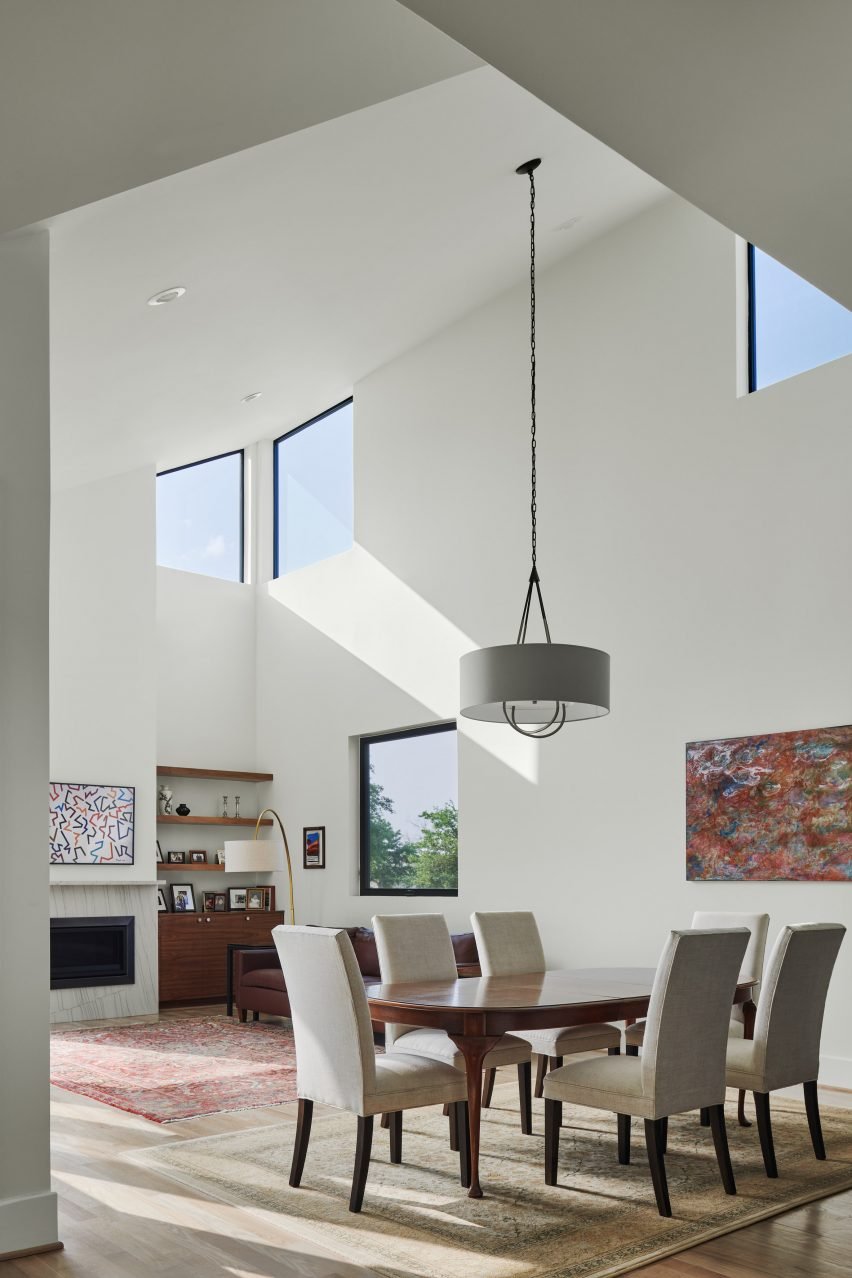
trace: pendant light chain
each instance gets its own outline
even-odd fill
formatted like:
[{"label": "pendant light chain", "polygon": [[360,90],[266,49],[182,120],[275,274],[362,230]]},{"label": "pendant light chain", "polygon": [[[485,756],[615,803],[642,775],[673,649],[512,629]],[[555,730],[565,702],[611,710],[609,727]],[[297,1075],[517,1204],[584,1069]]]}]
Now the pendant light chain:
[{"label": "pendant light chain", "polygon": [[529,172],[530,189],[530,374],[531,396],[531,551],[532,569],[536,569],[537,534],[536,521],[537,506],[536,495],[536,331],[535,228],[535,192],[534,171]]}]

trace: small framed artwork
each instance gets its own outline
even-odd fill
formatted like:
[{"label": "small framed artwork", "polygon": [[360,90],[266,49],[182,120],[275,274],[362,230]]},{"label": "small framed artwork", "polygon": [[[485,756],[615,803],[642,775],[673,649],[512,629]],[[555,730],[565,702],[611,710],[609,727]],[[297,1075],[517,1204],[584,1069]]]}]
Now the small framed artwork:
[{"label": "small framed artwork", "polygon": [[178,851],[170,850],[168,853],[168,863],[173,864],[186,864],[186,853],[182,850]]},{"label": "small framed artwork", "polygon": [[325,827],[304,827],[303,832],[303,868],[308,869],[314,868],[321,869],[325,868]]},{"label": "small framed artwork", "polygon": [[203,850],[190,850],[188,853],[189,862],[196,864],[207,864],[207,852]]},{"label": "small framed artwork", "polygon": [[158,912],[169,912],[169,908],[163,888],[158,887],[157,892],[157,900]]},{"label": "small framed artwork", "polygon": [[213,908],[215,912],[221,912],[226,910],[227,906],[227,902],[225,893],[216,892],[214,895],[214,904]]},{"label": "small framed artwork", "polygon": [[162,851],[161,846],[158,839],[156,842],[156,859],[157,863],[162,863],[164,860]]},{"label": "small framed artwork", "polygon": [[196,908],[193,885],[189,884],[171,885],[171,890],[174,912],[179,913],[196,913]]},{"label": "small framed artwork", "polygon": [[247,907],[247,888],[231,888],[228,890],[229,902],[229,909],[233,911],[244,911]]},{"label": "small framed artwork", "polygon": [[204,913],[214,912],[216,908],[215,902],[216,898],[216,893],[211,891],[202,891],[202,909]]},{"label": "small framed artwork", "polygon": [[262,889],[264,896],[264,902],[263,907],[265,911],[270,912],[274,910],[275,906],[275,886],[267,886]]},{"label": "small framed artwork", "polygon": [[247,890],[246,910],[264,910],[264,896],[263,889],[259,887]]}]

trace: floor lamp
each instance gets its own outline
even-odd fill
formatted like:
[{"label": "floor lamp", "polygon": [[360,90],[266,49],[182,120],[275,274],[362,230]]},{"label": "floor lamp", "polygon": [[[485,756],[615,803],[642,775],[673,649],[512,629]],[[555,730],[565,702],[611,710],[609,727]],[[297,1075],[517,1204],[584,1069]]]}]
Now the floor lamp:
[{"label": "floor lamp", "polygon": [[[290,923],[295,924],[294,896],[292,867],[286,831],[280,816],[273,808],[266,808],[260,814],[257,821],[254,838],[250,840],[227,840],[224,845],[226,873],[240,873],[281,872],[286,868],[289,883]],[[262,839],[258,837],[262,819],[269,812],[277,822],[281,832],[283,847],[276,839]]]}]

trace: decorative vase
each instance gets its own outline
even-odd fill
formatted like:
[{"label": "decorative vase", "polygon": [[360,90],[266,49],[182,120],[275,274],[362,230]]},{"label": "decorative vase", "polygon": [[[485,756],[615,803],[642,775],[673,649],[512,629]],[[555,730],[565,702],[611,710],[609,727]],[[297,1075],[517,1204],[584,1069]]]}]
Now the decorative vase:
[{"label": "decorative vase", "polygon": [[172,804],[173,792],[166,786],[161,784],[158,799],[159,797],[161,815],[172,815]]},{"label": "decorative vase", "polygon": [[176,809],[177,815],[184,817],[190,815],[190,809],[186,803],[182,802]]}]

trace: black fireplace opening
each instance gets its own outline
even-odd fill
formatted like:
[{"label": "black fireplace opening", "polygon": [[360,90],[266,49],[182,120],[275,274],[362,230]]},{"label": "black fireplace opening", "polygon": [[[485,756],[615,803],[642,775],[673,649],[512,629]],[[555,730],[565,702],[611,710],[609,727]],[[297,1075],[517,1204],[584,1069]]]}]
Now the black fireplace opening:
[{"label": "black fireplace opening", "polygon": [[116,916],[112,917],[51,918],[51,952],[50,989],[77,988],[90,986],[131,984],[135,983],[135,920],[133,916]]}]

